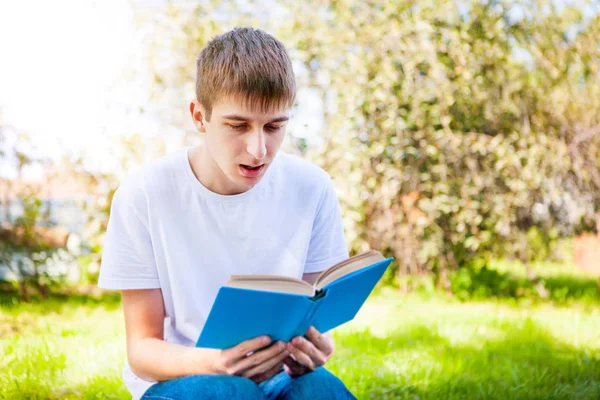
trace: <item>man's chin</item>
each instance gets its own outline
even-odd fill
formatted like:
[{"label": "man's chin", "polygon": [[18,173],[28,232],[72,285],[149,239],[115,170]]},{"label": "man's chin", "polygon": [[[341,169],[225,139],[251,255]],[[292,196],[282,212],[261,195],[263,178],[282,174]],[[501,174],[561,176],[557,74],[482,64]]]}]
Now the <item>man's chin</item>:
[{"label": "man's chin", "polygon": [[242,189],[248,190],[260,182],[264,176],[268,166],[265,165],[259,175],[253,176],[250,174],[245,174],[241,169],[239,165],[230,178],[230,180]]}]

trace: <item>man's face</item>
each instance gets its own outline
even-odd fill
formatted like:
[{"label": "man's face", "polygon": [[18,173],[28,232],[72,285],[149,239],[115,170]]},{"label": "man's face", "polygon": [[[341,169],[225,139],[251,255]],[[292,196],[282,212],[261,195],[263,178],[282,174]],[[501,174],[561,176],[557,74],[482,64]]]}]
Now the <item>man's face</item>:
[{"label": "man's face", "polygon": [[[205,145],[208,155],[212,158],[215,175],[211,178],[217,186],[230,194],[243,192],[249,189],[260,181],[273,160],[282,143],[285,136],[289,113],[288,109],[263,112],[246,108],[243,102],[232,98],[225,98],[213,105],[210,121],[206,121],[205,112],[201,114],[202,122],[198,121],[197,113],[191,112],[198,123],[198,129],[206,134]],[[206,110],[196,103],[200,110]]]}]

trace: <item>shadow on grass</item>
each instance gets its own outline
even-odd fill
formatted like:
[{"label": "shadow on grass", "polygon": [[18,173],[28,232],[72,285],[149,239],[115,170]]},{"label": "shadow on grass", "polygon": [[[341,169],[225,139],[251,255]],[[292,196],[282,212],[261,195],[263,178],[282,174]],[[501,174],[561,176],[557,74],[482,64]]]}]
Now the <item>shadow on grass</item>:
[{"label": "shadow on grass", "polygon": [[600,301],[600,282],[597,280],[592,278],[580,277],[565,275],[554,276],[543,278],[544,284],[551,294],[551,298],[558,301],[571,299],[574,300],[588,299],[593,300]]},{"label": "shadow on grass", "polygon": [[337,352],[348,352],[349,355],[357,350],[357,346],[360,346],[360,351],[372,357],[384,356],[393,351],[409,348],[414,349],[419,349],[437,346],[447,346],[448,342],[446,338],[438,334],[435,327],[431,327],[423,325],[408,325],[406,329],[388,336],[376,336],[372,334],[370,330],[336,335],[336,344]]},{"label": "shadow on grass", "polygon": [[537,301],[550,301],[557,305],[568,304],[579,302],[595,304],[600,302],[600,284],[597,277],[581,275],[546,275],[540,274],[535,282],[523,277],[517,276],[509,272],[503,272],[490,268],[484,267],[477,269],[470,269],[464,268],[453,272],[450,276],[452,291],[459,299],[466,300],[494,298],[505,299],[505,298],[520,299],[526,298]]},{"label": "shadow on grass", "polygon": [[498,327],[494,340],[489,338],[458,345],[451,342],[426,326],[413,326],[385,337],[378,337],[367,331],[337,336],[336,347],[346,349],[345,353],[355,353],[348,358],[354,361],[349,369],[337,364],[344,381],[353,386],[353,392],[361,399],[569,399],[600,399],[600,348],[580,350],[562,342],[529,320],[515,326],[508,323]]}]

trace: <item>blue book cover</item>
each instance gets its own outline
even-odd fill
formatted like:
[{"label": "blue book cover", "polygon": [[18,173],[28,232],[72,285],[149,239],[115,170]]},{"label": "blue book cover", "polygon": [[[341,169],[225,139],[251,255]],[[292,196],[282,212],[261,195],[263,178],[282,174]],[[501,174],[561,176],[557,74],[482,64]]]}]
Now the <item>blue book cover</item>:
[{"label": "blue book cover", "polygon": [[[353,319],[391,262],[393,258],[384,259],[379,252],[371,251],[342,262],[351,268],[344,269],[334,267],[323,272],[315,285],[316,293],[311,295],[225,286],[221,287],[196,344],[197,347],[202,347],[224,349],[232,347],[244,341],[263,335],[269,335],[273,341],[281,340],[288,343],[294,336],[303,336],[311,325],[319,331],[324,333]],[[325,284],[319,287],[320,280]]]}]

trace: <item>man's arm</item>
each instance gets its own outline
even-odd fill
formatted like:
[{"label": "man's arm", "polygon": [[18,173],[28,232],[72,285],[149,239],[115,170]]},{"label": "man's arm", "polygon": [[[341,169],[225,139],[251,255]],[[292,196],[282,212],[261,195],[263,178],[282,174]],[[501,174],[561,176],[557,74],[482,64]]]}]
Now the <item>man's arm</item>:
[{"label": "man's arm", "polygon": [[142,379],[161,381],[194,374],[205,373],[211,373],[210,360],[216,357],[217,350],[185,347],[181,345],[164,341],[164,318],[165,314],[161,289],[144,289],[142,290],[122,290],[122,296],[127,344],[127,353],[129,364],[133,372]]},{"label": "man's arm", "polygon": [[284,358],[288,356],[285,344],[281,342],[274,344],[263,350],[258,350],[271,343],[268,337],[260,337],[249,340],[229,349],[224,350],[190,347],[164,341],[164,306],[161,289],[143,289],[141,290],[122,290],[122,296],[126,330],[128,362],[133,372],[142,379],[153,381],[162,381],[195,374],[221,374],[243,376],[258,383],[268,379],[280,371]]}]

